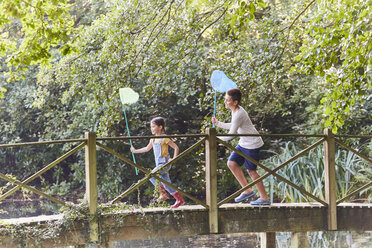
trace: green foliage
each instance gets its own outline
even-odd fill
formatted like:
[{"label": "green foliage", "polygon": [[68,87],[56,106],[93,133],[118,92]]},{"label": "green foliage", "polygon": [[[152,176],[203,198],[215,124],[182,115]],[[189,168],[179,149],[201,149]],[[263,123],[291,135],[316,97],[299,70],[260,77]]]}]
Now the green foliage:
[{"label": "green foliage", "polygon": [[4,93],[7,91],[6,88],[2,87],[0,87],[0,99],[3,98],[4,98]]},{"label": "green foliage", "polygon": [[[46,93],[43,97],[44,103],[35,101],[37,94],[36,76],[39,70],[36,66],[28,66],[29,70],[22,72],[26,79],[10,84],[6,84],[6,77],[2,74],[0,80],[0,89],[4,89],[4,97],[0,102],[0,117],[2,124],[0,128],[1,143],[8,143],[25,142],[45,140],[55,140],[67,138],[77,137],[81,138],[86,130],[93,130],[95,123],[88,124],[93,117],[94,113],[89,113],[82,111],[72,110],[71,106],[79,107],[83,110],[86,108],[84,102],[79,105],[74,102],[67,104],[62,104],[59,96],[63,88],[57,84],[51,84],[44,88],[43,93]],[[26,177],[34,173],[76,145],[73,143],[61,145],[41,146],[1,149],[0,163],[2,168],[2,173],[12,173],[21,179]],[[59,184],[64,181],[71,186],[77,194],[76,188],[82,187],[84,178],[84,167],[83,163],[84,159],[80,160],[81,154],[77,154],[64,161],[54,169],[42,175],[42,178],[35,180],[35,185],[43,187],[47,187],[51,184]],[[72,6],[71,11],[78,24],[79,23],[89,24],[94,17],[104,11],[97,1],[91,1],[91,3],[83,5],[80,1],[74,1],[78,6]],[[9,32],[9,40],[17,40],[23,36],[14,32]],[[4,58],[2,65],[2,73],[6,73],[8,71]],[[47,77],[48,75],[43,73],[48,69],[45,67],[39,72]],[[84,16],[88,10],[90,13],[89,17]],[[79,176],[70,178],[70,173]],[[57,56],[55,51],[51,51],[52,54]],[[59,194],[62,192],[55,192]]]},{"label": "green foliage", "polygon": [[296,66],[298,70],[316,75],[318,79],[318,84],[322,89],[323,96],[319,109],[326,117],[324,125],[325,128],[332,128],[333,132],[337,132],[338,128],[342,127],[350,111],[353,111],[353,107],[356,103],[370,100],[372,82],[371,71],[372,64],[371,60],[372,44],[371,22],[372,14],[371,8],[372,0],[349,0],[347,1],[319,1],[318,9],[312,16],[304,37],[303,43],[300,49],[301,53],[295,58],[299,62]]},{"label": "green foliage", "polygon": [[[43,244],[46,241],[52,242],[58,245],[59,239],[63,234],[68,233],[75,228],[81,231],[81,235],[84,236],[84,231],[88,229],[89,213],[88,207],[86,203],[74,204],[70,203],[61,209],[60,214],[64,217],[60,220],[54,221],[48,221],[42,224],[38,223],[32,226],[24,224],[4,225],[0,228],[2,236],[6,236],[11,238],[12,242],[18,246],[25,247],[44,247]],[[78,227],[76,225],[78,222]],[[86,241],[87,237],[85,237]],[[70,244],[71,240],[69,240]],[[1,240],[0,244],[2,244]]]},{"label": "green foliage", "polygon": [[[222,70],[239,85],[244,95],[242,103],[260,132],[279,133],[293,132],[322,133],[324,117],[318,110],[322,97],[337,97],[335,109],[328,98],[322,105],[332,107],[331,114],[344,115],[341,130],[345,133],[370,133],[371,102],[354,100],[355,104],[347,113],[337,106],[346,106],[349,100],[348,95],[333,93],[336,74],[319,75],[320,69],[313,70],[317,60],[326,66],[338,57],[340,63],[334,63],[337,70],[344,68],[349,76],[342,80],[356,85],[359,79],[371,82],[367,59],[363,75],[357,74],[357,81],[351,72],[353,66],[362,63],[358,58],[368,58],[368,38],[370,33],[365,22],[369,17],[369,13],[361,11],[358,6],[342,7],[344,18],[338,17],[328,4],[319,1],[306,8],[312,1],[307,0],[253,1],[130,1],[120,0],[103,2],[98,0],[87,3],[79,0],[67,5],[50,5],[53,1],[42,1],[49,13],[64,8],[51,27],[65,14],[67,19],[64,27],[58,26],[61,36],[32,41],[39,45],[27,48],[34,57],[27,58],[29,71],[22,73],[26,78],[11,85],[5,85],[6,77],[2,76],[0,83],[0,96],[5,95],[0,104],[0,135],[2,143],[8,143],[82,137],[85,131],[95,131],[100,136],[126,135],[118,89],[128,85],[141,95],[139,101],[127,108],[129,127],[132,135],[150,135],[149,120],[155,116],[167,117],[167,134],[186,133],[200,133],[202,129],[210,125],[214,94],[210,85],[210,73],[216,69]],[[0,149],[0,164],[5,172],[11,172],[21,178],[38,170],[75,144],[67,144],[42,148]],[[99,196],[103,201],[111,199],[138,180],[134,169],[103,151],[98,151]],[[203,195],[203,154],[201,149],[195,156],[189,156],[172,167],[171,176],[176,185],[198,195]],[[62,194],[64,190],[58,191],[56,186],[64,182],[75,191],[84,186],[84,159],[82,153],[78,153],[59,168],[55,169],[38,182],[43,187],[56,183],[53,193]],[[2,27],[5,31],[2,48],[25,48],[22,20],[30,21],[32,14],[27,12],[26,19],[16,18]],[[219,187],[222,197],[239,187],[230,182],[235,181],[222,159],[219,163],[221,183]],[[5,59],[22,58],[25,50],[18,54],[9,51],[3,61],[2,72],[13,72],[26,66],[12,61],[7,68]],[[221,120],[230,120],[230,113],[223,106],[223,94],[218,94],[217,116]],[[108,146],[130,157],[129,144],[124,142],[107,142]],[[153,169],[153,158],[151,153],[137,156],[139,163]],[[353,95],[368,92],[368,84],[361,83],[360,89],[343,87]],[[146,201],[150,198],[153,187],[149,182],[139,190]],[[27,27],[28,34],[33,31],[38,39],[50,31]],[[193,142],[188,139],[176,139],[182,152]],[[68,33],[70,22],[68,14],[75,20],[75,32],[73,37]],[[332,42],[330,36],[346,35],[347,30],[355,34]],[[2,24],[9,20],[9,13],[4,12],[0,18]],[[33,64],[51,62],[50,67],[38,67]],[[274,150],[274,142],[267,141],[267,149]],[[147,141],[135,141],[135,147],[145,145]],[[21,1],[5,1],[4,3],[16,6]],[[38,53],[40,46],[45,48],[45,54]],[[350,10],[355,10],[360,16],[351,15]],[[136,202],[136,195],[127,201]],[[336,51],[345,48],[345,54]],[[335,23],[330,22],[328,18],[335,18]],[[25,15],[26,7],[20,13]],[[35,18],[39,26],[41,21]],[[50,18],[47,14],[44,21]]]},{"label": "green foliage", "polygon": [[[70,5],[65,0],[61,1],[55,1],[29,0],[25,1],[15,0],[3,0],[0,4],[0,27],[2,30],[2,39],[0,45],[0,56],[6,56],[7,67],[9,68],[9,80],[15,80],[19,79],[19,73],[24,77],[23,71],[27,69],[29,65],[40,64],[45,65],[49,63],[52,56],[50,49],[59,47],[63,54],[67,54],[69,49],[64,43],[68,40],[71,33],[74,22],[68,12]],[[17,32],[16,38],[12,32]]]}]

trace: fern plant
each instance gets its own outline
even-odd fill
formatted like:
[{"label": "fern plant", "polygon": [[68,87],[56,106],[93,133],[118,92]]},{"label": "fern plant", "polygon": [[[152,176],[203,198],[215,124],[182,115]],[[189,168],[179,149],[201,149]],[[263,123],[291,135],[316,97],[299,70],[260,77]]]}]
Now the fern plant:
[{"label": "fern plant", "polygon": [[[318,146],[310,151],[305,155],[299,158],[280,169],[277,173],[321,199],[325,201],[324,188],[324,155],[322,146]],[[371,180],[372,176],[372,169],[371,164],[369,164],[355,154],[347,150],[337,149],[335,154],[336,166],[336,177],[337,199],[343,198],[348,194],[362,185]],[[265,180],[265,184],[270,194],[272,201],[289,202],[309,202],[313,201],[312,199],[301,192],[275,177],[270,176],[270,180]],[[263,161],[263,164],[273,169],[289,159],[298,153],[296,145],[292,142],[286,142],[280,150],[271,157]],[[371,187],[366,189],[358,195],[363,197],[355,200],[371,201],[371,197],[367,194]],[[264,173],[262,170],[260,173]],[[368,196],[366,199],[364,196]]]}]

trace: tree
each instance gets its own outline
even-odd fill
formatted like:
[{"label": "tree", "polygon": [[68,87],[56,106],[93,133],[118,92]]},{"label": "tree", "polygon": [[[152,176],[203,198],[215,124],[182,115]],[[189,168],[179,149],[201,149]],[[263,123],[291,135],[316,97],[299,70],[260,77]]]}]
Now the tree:
[{"label": "tree", "polygon": [[[24,78],[24,72],[29,66],[37,64],[47,65],[50,61],[52,57],[51,48],[59,48],[63,54],[69,53],[69,47],[65,43],[70,37],[73,27],[74,22],[68,12],[69,6],[65,0],[52,0],[48,1],[38,0],[3,0],[0,4],[0,26],[2,33],[2,39],[0,43],[0,54],[2,57],[6,56],[9,80],[16,80],[23,76]],[[18,34],[16,37],[14,31]]]},{"label": "tree", "polygon": [[[294,128],[300,131],[322,132],[321,116],[317,119],[312,117],[328,87],[318,87],[319,78],[310,63],[317,63],[316,58],[307,59],[306,52],[312,43],[303,43],[314,38],[305,31],[318,25],[311,21],[323,7],[310,0],[293,1],[289,0],[271,1],[216,1],[115,0],[107,2],[107,8],[97,3],[97,7],[104,9],[102,16],[92,6],[85,15],[77,11],[77,5],[72,5],[69,12],[75,22],[76,32],[71,40],[60,40],[59,45],[46,47],[50,54],[43,59],[36,59],[26,67],[30,69],[25,80],[21,80],[10,87],[3,102],[4,106],[19,101],[15,106],[20,106],[26,97],[36,96],[33,103],[24,108],[2,108],[0,114],[12,131],[1,129],[1,133],[10,135],[10,141],[23,140],[23,141],[80,137],[84,131],[97,131],[99,136],[108,135],[113,136],[126,135],[118,92],[121,87],[130,86],[141,95],[140,100],[127,109],[132,135],[149,135],[148,123],[151,118],[159,115],[167,117],[168,133],[199,133],[202,126],[210,126],[214,93],[210,84],[210,75],[214,69],[222,69],[238,84],[245,96],[242,103],[261,132],[277,133],[292,132]],[[124,187],[135,177],[134,171],[106,154],[99,154],[99,177],[106,192],[118,190],[116,186]],[[172,171],[181,175],[182,185],[191,185],[191,192],[199,186],[189,182],[202,181],[202,158],[194,157],[184,161],[180,167],[174,167]],[[349,111],[359,119],[350,119],[349,128],[369,119],[363,112]],[[73,178],[80,183],[83,179],[82,166],[77,163],[72,167]],[[108,144],[122,154],[129,154],[129,145],[121,143]],[[217,112],[220,119],[230,118],[229,113],[219,103]],[[38,67],[30,64],[51,62],[50,66]],[[142,158],[143,164],[152,164],[152,157]],[[31,120],[37,123],[38,132],[33,132]],[[10,40],[16,41],[25,35],[19,33]],[[12,67],[11,72],[23,68],[23,64]],[[181,146],[187,147],[188,142],[182,139]],[[218,101],[222,103],[223,94],[218,94]],[[368,106],[361,106],[361,111],[368,111]],[[68,48],[68,52],[64,54],[62,47]],[[115,175],[118,181],[109,180]],[[26,95],[19,94],[24,88]],[[329,57],[324,57],[325,64]]]},{"label": "tree", "polygon": [[354,110],[355,106],[360,106],[365,101],[369,101],[371,97],[372,81],[372,27],[371,23],[372,17],[372,0],[345,0],[343,1],[318,1],[317,10],[311,14],[311,20],[305,33],[303,43],[300,49],[301,53],[296,58],[297,62],[296,67],[299,71],[310,74],[314,74],[318,78],[316,83],[321,90],[323,96],[319,109],[326,118],[324,125],[325,128],[331,128],[335,132],[344,125],[346,119],[350,118]]}]

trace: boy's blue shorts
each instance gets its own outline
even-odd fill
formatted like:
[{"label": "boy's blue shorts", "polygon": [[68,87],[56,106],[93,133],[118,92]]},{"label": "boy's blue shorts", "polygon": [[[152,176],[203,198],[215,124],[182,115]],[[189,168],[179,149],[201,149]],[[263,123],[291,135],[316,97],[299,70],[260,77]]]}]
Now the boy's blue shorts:
[{"label": "boy's blue shorts", "polygon": [[[241,156],[234,151],[233,151],[229,158],[229,161],[233,161],[237,163],[240,167],[244,162],[245,164],[245,168],[248,170],[257,170],[257,166],[255,164]],[[259,154],[260,148],[252,149],[250,149],[244,148],[239,145],[238,144],[235,148],[251,158],[257,161],[258,163],[259,159]]]}]

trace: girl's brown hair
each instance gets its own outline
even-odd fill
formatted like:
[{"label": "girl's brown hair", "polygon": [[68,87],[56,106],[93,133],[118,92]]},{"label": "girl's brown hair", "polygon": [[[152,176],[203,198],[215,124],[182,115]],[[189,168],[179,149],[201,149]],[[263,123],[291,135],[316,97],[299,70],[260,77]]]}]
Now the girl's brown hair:
[{"label": "girl's brown hair", "polygon": [[156,117],[152,119],[151,122],[152,123],[153,123],[158,126],[162,126],[162,130],[164,134],[165,132],[165,122],[164,118],[160,117]]}]

